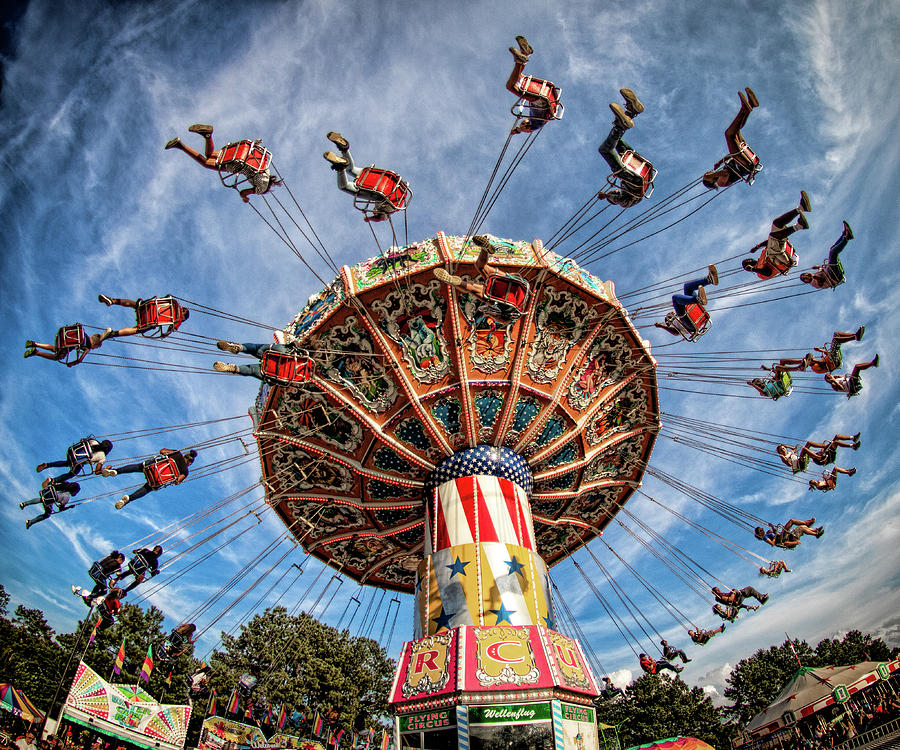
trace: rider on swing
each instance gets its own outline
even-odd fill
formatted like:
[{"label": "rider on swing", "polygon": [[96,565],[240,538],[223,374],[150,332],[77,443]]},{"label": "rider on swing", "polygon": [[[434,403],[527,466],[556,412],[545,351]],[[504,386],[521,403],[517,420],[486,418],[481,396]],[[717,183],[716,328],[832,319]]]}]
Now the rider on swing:
[{"label": "rider on swing", "polygon": [[[528,102],[527,107],[520,105],[514,108],[513,112],[521,119],[511,131],[511,135],[536,132],[555,116],[550,100],[546,97],[523,88],[521,81],[524,68],[534,50],[524,36],[516,36],[518,49],[510,46],[509,50],[515,60],[512,72],[506,84],[506,89],[523,101]],[[549,82],[536,79],[531,79],[549,92],[558,92],[557,86]],[[525,115],[526,108],[529,114]]]},{"label": "rider on swing", "polygon": [[20,510],[31,505],[42,504],[44,509],[43,513],[32,519],[26,520],[26,529],[39,522],[45,520],[55,513],[63,511],[72,497],[80,492],[80,485],[77,483],[48,478],[42,484],[42,488],[39,497],[19,503]]},{"label": "rider on swing", "polygon": [[[472,238],[473,243],[481,249],[475,263],[475,270],[485,279],[484,283],[464,281],[458,276],[451,274],[443,268],[434,268],[433,275],[441,281],[469,293],[494,306],[500,317],[514,320],[521,315],[530,288],[523,278],[515,274],[507,274],[490,264],[489,260],[494,248],[488,237],[484,235],[477,235]],[[510,287],[518,290],[521,298],[518,304],[498,298],[490,293],[494,280],[506,278],[510,283]]]},{"label": "rider on swing", "polygon": [[77,475],[83,468],[88,467],[96,474],[110,475],[108,471],[104,473],[103,466],[109,453],[114,445],[108,440],[99,441],[92,437],[86,437],[68,449],[66,459],[61,461],[43,462],[37,465],[36,470],[39,474],[48,468],[68,468],[66,472],[54,478],[54,482],[65,481]]},{"label": "rider on swing", "polygon": [[[359,186],[356,179],[362,175],[366,168],[360,168],[355,166],[349,147],[349,143],[339,132],[331,131],[325,136],[340,150],[340,156],[328,150],[322,155],[331,165],[332,169],[337,172],[337,182],[339,189],[372,204],[372,208],[365,211],[364,221],[369,222],[379,222],[387,220],[389,216],[401,207],[380,192]],[[404,193],[408,192],[408,183],[401,179],[397,186]]]},{"label": "rider on swing", "polygon": [[728,186],[740,180],[750,180],[759,169],[758,161],[749,149],[740,131],[745,124],[751,111],[760,105],[752,89],[748,87],[743,91],[738,92],[741,104],[739,113],[725,131],[725,139],[729,154],[715,163],[713,170],[707,172],[703,175],[702,182],[705,187],[715,189]]},{"label": "rider on swing", "polygon": [[626,130],[634,126],[633,118],[644,111],[644,106],[632,90],[623,87],[620,92],[626,103],[624,110],[618,103],[610,103],[609,106],[615,117],[613,125],[606,139],[598,150],[611,169],[614,177],[619,177],[619,187],[606,192],[600,191],[597,195],[597,199],[605,199],[611,204],[627,208],[638,204],[644,197],[645,193],[643,177],[630,169],[622,160],[622,156],[627,150],[637,154],[622,138]]},{"label": "rider on swing", "polygon": [[[763,250],[758,260],[746,259],[742,262],[743,269],[749,272],[756,273],[759,278],[767,279],[784,272],[797,263],[797,257],[789,254],[787,238],[795,232],[801,229],[809,229],[809,224],[804,212],[811,211],[811,205],[807,193],[801,189],[801,199],[798,206],[773,220],[768,238],[764,241],[751,248],[749,252],[754,252],[759,249]],[[790,221],[797,219],[796,223],[791,226]]]},{"label": "rider on swing", "polygon": [[215,149],[212,137],[213,126],[205,124],[194,124],[188,128],[189,132],[197,133],[204,138],[205,146],[203,155],[184,144],[176,137],[169,140],[165,146],[166,150],[176,148],[186,153],[193,159],[206,168],[219,172],[223,170],[242,173],[250,184],[250,187],[240,190],[240,197],[245,203],[249,202],[250,195],[267,193],[272,187],[280,184],[280,180],[272,176],[267,166],[261,170],[256,170],[238,161],[230,162],[220,165],[219,160],[221,149]]},{"label": "rider on swing", "polygon": [[[169,295],[161,298],[154,297],[147,300],[139,299],[135,300],[120,298],[115,298],[102,294],[98,294],[98,300],[108,306],[116,305],[134,309],[138,319],[135,326],[115,330],[108,334],[106,338],[143,334],[157,328],[160,329],[159,338],[164,338],[177,330],[189,317],[190,311],[180,305]],[[145,320],[141,319],[141,308],[156,305],[156,311],[161,312],[159,303],[165,303],[165,309],[168,314],[166,320],[161,322],[158,315],[151,315]]]},{"label": "rider on swing", "polygon": [[[173,483],[180,484],[188,475],[190,466],[197,456],[197,450],[191,450],[184,454],[177,450],[162,448],[159,452],[163,459],[171,459],[174,463],[175,469],[178,473],[173,479]],[[156,485],[149,480],[134,492],[125,495],[115,503],[116,509],[120,509],[129,503],[144,496],[152,491],[160,489],[162,485]],[[127,473],[142,473],[147,476],[145,469],[149,466],[149,462],[138,462],[114,469],[108,470],[111,476]],[[160,459],[155,459],[152,463],[160,463]]]},{"label": "rider on swing", "polygon": [[672,303],[675,311],[666,315],[665,322],[657,322],[653,324],[675,336],[684,336],[686,331],[690,336],[698,333],[696,326],[692,320],[686,315],[688,305],[695,303],[705,307],[707,300],[705,285],[718,285],[718,275],[716,266],[711,264],[708,268],[707,276],[687,282],[683,286],[683,294],[676,294],[672,296]]}]

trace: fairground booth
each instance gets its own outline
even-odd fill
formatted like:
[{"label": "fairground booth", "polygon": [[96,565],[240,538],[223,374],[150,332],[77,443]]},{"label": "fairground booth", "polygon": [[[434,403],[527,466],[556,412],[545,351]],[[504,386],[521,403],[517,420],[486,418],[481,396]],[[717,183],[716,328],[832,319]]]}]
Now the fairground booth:
[{"label": "fairground booth", "polygon": [[191,713],[191,705],[171,705],[158,703],[147,692],[133,684],[127,685],[109,683],[81,661],[61,713],[58,734],[66,722],[86,727],[95,732],[144,748],[166,750],[181,750],[185,744],[187,729]]},{"label": "fairground booth", "polygon": [[735,748],[758,748],[781,747],[785,742],[798,737],[815,739],[816,733],[846,722],[853,723],[855,732],[860,726],[860,705],[873,705],[883,697],[896,694],[900,659],[886,663],[867,661],[855,665],[818,668],[802,667],[796,672],[769,706],[750,721],[734,742]]}]

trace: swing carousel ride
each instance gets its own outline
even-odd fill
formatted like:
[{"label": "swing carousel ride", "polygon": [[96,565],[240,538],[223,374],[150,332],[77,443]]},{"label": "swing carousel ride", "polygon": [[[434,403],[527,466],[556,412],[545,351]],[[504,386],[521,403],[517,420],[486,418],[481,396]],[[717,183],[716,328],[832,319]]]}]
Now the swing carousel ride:
[{"label": "swing carousel ride", "polygon": [[[665,315],[673,285],[697,275],[698,269],[618,295],[612,280],[600,280],[586,266],[679,223],[722,194],[697,179],[650,203],[658,170],[630,148],[622,154],[620,170],[545,242],[478,234],[504,186],[547,122],[563,117],[559,88],[524,75],[517,83],[515,121],[467,232],[400,242],[399,216],[405,218],[413,193],[398,174],[371,166],[353,172],[347,141],[338,133],[327,134],[343,155],[325,154],[376,237],[379,253],[352,266],[337,266],[262,142],[243,140],[213,151],[211,125],[191,126],[208,141],[206,158],[170,140],[216,172],[323,284],[289,323],[273,333],[276,344],[256,346],[253,366],[216,362],[215,370],[262,379],[251,413],[252,429],[188,447],[202,450],[246,437],[256,440],[264,500],[240,506],[245,518],[271,507],[285,525],[284,533],[246,565],[244,576],[288,539],[345,577],[380,591],[411,594],[415,603],[413,638],[404,645],[390,695],[396,735],[439,730],[453,734],[451,746],[491,734],[483,727],[531,722],[570,739],[596,726],[592,703],[601,692],[593,670],[603,670],[549,571],[551,567],[585,549],[621,603],[619,614],[576,560],[574,566],[637,655],[641,642],[625,622],[623,608],[651,643],[659,633],[588,546],[596,539],[700,645],[718,631],[703,631],[600,536],[613,521],[701,598],[709,600],[711,584],[726,585],[624,506],[636,492],[774,578],[787,568],[704,528],[641,489],[646,473],[750,534],[769,522],[648,463],[658,437],[772,474],[784,474],[783,437],[660,411],[657,360],[664,362],[672,391],[683,381],[739,388],[747,399],[746,374],[758,373],[759,360],[729,352],[686,352],[712,326],[705,296],[694,296],[666,322],[681,348],[654,355],[635,320]],[[30,344],[69,366],[100,357],[102,340],[138,333],[189,352],[203,351],[211,342],[187,337],[188,307],[242,324],[254,322],[178,297],[123,301],[101,296],[101,302],[135,307],[138,327],[90,337],[79,323],[62,329],[54,346]],[[737,256],[715,261],[704,282],[718,299],[756,297],[754,304],[780,299],[795,259],[762,287],[763,277],[718,288],[719,280],[743,274]],[[751,184],[763,166],[746,144],[722,161],[721,185]],[[146,459],[147,492],[180,482],[176,458],[168,456]],[[784,387],[772,400],[796,391],[825,392],[803,382],[799,366],[773,370],[772,381]],[[209,515],[245,498],[243,491],[182,520],[179,530],[205,522]],[[816,464],[833,462],[838,447],[858,447],[858,436],[835,436]],[[194,479],[240,464],[241,456],[195,468]],[[307,241],[329,270],[325,277],[299,249]],[[621,90],[632,116],[644,109],[632,91]],[[218,349],[245,356],[247,346],[219,340]],[[215,596],[187,616],[193,620],[211,611]],[[162,482],[152,469],[162,460],[172,469]],[[631,119],[612,105],[617,124]],[[178,560],[210,538],[181,549]],[[777,543],[789,530],[772,525]],[[290,548],[250,588],[290,555]],[[376,222],[391,236],[379,241]],[[753,108],[741,94],[743,116]],[[175,535],[163,529],[152,543]],[[76,472],[90,460],[87,447]],[[238,575],[218,595],[236,586]]]}]

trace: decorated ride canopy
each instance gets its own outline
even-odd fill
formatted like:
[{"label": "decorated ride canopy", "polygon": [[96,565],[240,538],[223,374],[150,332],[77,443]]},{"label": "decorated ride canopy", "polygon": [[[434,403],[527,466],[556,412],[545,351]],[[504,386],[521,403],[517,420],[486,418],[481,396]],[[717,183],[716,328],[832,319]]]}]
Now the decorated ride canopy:
[{"label": "decorated ride canopy", "polygon": [[491,266],[529,286],[523,314],[512,314],[502,301],[442,282],[432,272],[439,267],[480,286],[485,280],[475,268],[479,247],[439,233],[436,237],[342,269],[339,279],[312,297],[285,332],[288,341],[309,352],[316,365],[309,382],[289,389],[265,383],[256,402],[254,417],[268,499],[308,552],[360,582],[412,593],[418,565],[425,555],[425,488],[433,472],[453,454],[480,446],[503,448],[520,457],[529,475],[526,497],[534,523],[529,542],[548,565],[556,564],[600,532],[639,484],[659,427],[654,359],[608,283],[534,243],[492,239]]},{"label": "decorated ride canopy", "polygon": [[145,691],[132,685],[116,685],[107,682],[83,662],[80,662],[61,714],[61,720],[68,720],[116,737],[141,747],[152,749],[177,750],[184,747],[187,729],[191,711],[191,705],[164,705],[157,702]]}]

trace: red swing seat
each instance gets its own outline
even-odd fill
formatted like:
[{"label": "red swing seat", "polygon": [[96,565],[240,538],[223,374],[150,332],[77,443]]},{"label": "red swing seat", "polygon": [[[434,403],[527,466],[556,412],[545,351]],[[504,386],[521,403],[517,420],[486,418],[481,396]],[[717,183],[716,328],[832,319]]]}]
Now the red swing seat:
[{"label": "red swing seat", "polygon": [[81,362],[91,349],[90,340],[80,323],[76,323],[61,328],[57,331],[54,344],[56,350],[57,360],[63,362],[67,367],[71,367]]},{"label": "red swing seat", "polygon": [[[155,297],[145,300],[139,300],[136,312],[138,331],[143,337],[162,339],[176,331],[187,318],[187,310],[183,307],[170,295],[162,297]],[[165,326],[169,329],[164,331]]]},{"label": "red swing seat", "polygon": [[260,362],[260,370],[264,380],[274,385],[289,386],[305,383],[310,381],[313,375],[313,363],[310,357],[269,350],[262,355]]},{"label": "red swing seat", "polygon": [[[739,151],[725,157],[724,166],[737,177],[751,186],[755,180],[756,176],[763,168],[758,156],[748,145],[746,142],[742,142]],[[752,165],[748,172],[747,163]]]},{"label": "red swing seat", "polygon": [[513,306],[520,314],[525,312],[530,290],[527,282],[519,276],[511,274],[489,276],[485,284],[484,294],[489,299]]},{"label": "red swing seat", "polygon": [[512,113],[516,115],[516,108],[525,106],[529,103],[542,105],[548,109],[550,120],[561,120],[564,113],[564,105],[560,102],[561,89],[551,82],[531,76],[520,76],[514,87],[520,98],[513,106]]},{"label": "red swing seat", "polygon": [[265,173],[271,164],[271,153],[261,145],[261,140],[244,140],[231,143],[220,149],[216,164],[223,185],[240,190],[245,185],[249,183],[248,175]]},{"label": "red swing seat", "polygon": [[651,163],[639,154],[629,149],[624,152],[620,157],[626,169],[618,171],[607,177],[607,182],[612,188],[620,190],[640,198],[648,198],[652,195],[654,188],[654,180],[658,173]]},{"label": "red swing seat", "polygon": [[698,302],[686,304],[684,316],[680,316],[673,311],[667,315],[667,322],[679,332],[684,340],[691,342],[696,341],[706,333],[711,326],[711,319],[705,307]]},{"label": "red swing seat", "polygon": [[408,184],[396,173],[391,171],[368,166],[360,174],[354,182],[359,191],[354,195],[354,206],[368,215],[378,212],[380,205],[386,202],[390,205],[392,210],[385,213],[406,210],[412,198],[412,192]]},{"label": "red swing seat", "polygon": [[[798,264],[799,260],[797,255],[793,246],[789,241],[784,240],[784,250],[789,262],[778,259],[772,259],[768,257],[767,248],[763,248],[758,261],[757,265],[767,264],[777,270],[780,275],[785,275],[794,267]],[[762,275],[761,278],[769,278]]]},{"label": "red swing seat", "polygon": [[179,475],[179,471],[174,459],[169,456],[159,455],[144,463],[143,470],[147,483],[153,491],[176,483]]}]

